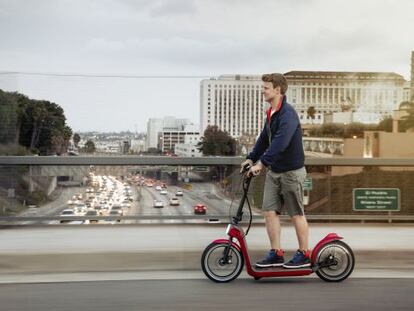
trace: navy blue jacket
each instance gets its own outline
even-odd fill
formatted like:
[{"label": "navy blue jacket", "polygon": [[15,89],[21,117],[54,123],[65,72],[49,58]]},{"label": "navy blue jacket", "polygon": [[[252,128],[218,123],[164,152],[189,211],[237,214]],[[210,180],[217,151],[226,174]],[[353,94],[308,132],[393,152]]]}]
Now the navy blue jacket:
[{"label": "navy blue jacket", "polygon": [[272,115],[270,120],[271,142],[269,147],[268,124],[267,118],[264,127],[252,151],[246,158],[255,162],[259,160],[267,167],[270,167],[272,171],[279,173],[298,169],[304,167],[304,154],[302,142],[302,131],[298,115],[292,106],[286,100],[286,96],[284,96],[280,110]]}]

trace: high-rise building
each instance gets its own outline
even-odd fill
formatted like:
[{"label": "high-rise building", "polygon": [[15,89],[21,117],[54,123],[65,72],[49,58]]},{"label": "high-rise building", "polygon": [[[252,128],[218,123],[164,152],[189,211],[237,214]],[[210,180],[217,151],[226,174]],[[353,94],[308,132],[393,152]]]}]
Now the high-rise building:
[{"label": "high-rise building", "polygon": [[157,148],[158,144],[158,133],[162,131],[163,129],[163,119],[158,119],[152,118],[148,120],[147,125],[147,126],[146,149],[153,148]]},{"label": "high-rise building", "polygon": [[237,75],[222,75],[217,78],[213,78],[206,80],[202,80],[200,84],[200,132],[202,136],[208,125],[216,125],[222,130],[227,131],[232,137],[238,137],[244,134],[251,134],[255,135],[261,130],[263,123],[263,106],[262,85],[261,76]]}]

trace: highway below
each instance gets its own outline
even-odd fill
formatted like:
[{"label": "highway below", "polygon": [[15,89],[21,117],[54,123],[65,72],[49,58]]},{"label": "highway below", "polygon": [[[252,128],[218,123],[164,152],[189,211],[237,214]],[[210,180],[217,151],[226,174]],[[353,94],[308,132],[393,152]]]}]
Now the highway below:
[{"label": "highway below", "polygon": [[[194,206],[198,204],[203,204],[206,208],[206,216],[227,216],[235,214],[239,203],[237,199],[232,202],[229,198],[223,196],[218,189],[213,183],[205,182],[191,183],[192,189],[186,189],[179,186],[168,185],[163,194],[155,186],[151,187],[135,185],[130,185],[131,196],[132,200],[128,209],[124,209],[123,215],[136,216],[193,216],[197,217],[194,212]],[[39,208],[31,208],[19,214],[19,216],[39,217],[46,216],[60,216],[63,210],[74,208],[67,202],[78,196],[88,198],[87,187],[75,187],[63,188],[59,197],[55,200],[44,205]],[[197,222],[197,220],[171,220],[148,219],[146,220],[121,220],[121,223],[131,224],[142,223],[178,223]],[[21,224],[59,224],[59,220],[47,221],[38,220],[40,221],[26,221]],[[170,199],[177,196],[179,202],[179,206],[171,206]],[[162,201],[163,205],[162,209],[154,207],[154,200]],[[116,200],[123,201],[122,194],[117,193]],[[83,224],[83,221],[73,221],[69,224]],[[205,218],[200,217],[200,223],[206,222]],[[177,191],[182,191],[181,197],[176,195]],[[119,184],[122,189],[122,182],[116,180],[115,182]],[[253,211],[253,215],[259,215],[258,211]],[[105,221],[99,221],[100,224],[108,223]],[[246,210],[245,217],[249,214]],[[108,215],[107,212],[101,215]],[[77,214],[79,217],[83,214]],[[243,208],[247,209],[247,205]]]}]

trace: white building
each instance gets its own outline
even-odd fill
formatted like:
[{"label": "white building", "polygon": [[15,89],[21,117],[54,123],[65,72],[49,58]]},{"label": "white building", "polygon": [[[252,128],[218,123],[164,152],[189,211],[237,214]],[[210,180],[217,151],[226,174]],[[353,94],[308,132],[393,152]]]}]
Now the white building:
[{"label": "white building", "polygon": [[[405,79],[400,75],[395,73],[381,72],[337,72],[315,71],[291,71],[284,74],[288,82],[287,98],[296,110],[302,123],[323,124],[324,115],[336,112],[350,111],[369,114],[380,114],[381,119],[386,115],[390,115],[394,109],[398,109],[399,104],[403,101],[404,95]],[[200,133],[203,134],[208,125],[217,125],[221,130],[225,130],[232,136],[237,138],[244,134],[258,135],[262,128],[265,117],[264,111],[270,106],[264,102],[261,92],[263,83],[260,75],[225,75],[200,82]],[[308,107],[315,107],[315,112],[313,120],[308,115]]]},{"label": "white building", "polygon": [[202,156],[202,154],[197,147],[197,144],[201,141],[201,137],[196,127],[197,126],[192,125],[190,126],[186,126],[184,130],[188,134],[184,136],[184,143],[179,143],[175,144],[175,148],[174,153],[179,156],[188,157],[197,157]]},{"label": "white building", "polygon": [[[181,130],[168,131],[164,131],[159,133],[160,139],[159,144],[162,151],[172,152],[176,153],[176,146],[179,145],[180,152],[187,152],[187,156],[191,156],[191,154],[197,155],[199,150],[195,150],[195,146],[197,145],[200,140],[200,134],[197,129],[199,127],[193,124],[192,124],[184,126]],[[180,146],[184,144],[186,146]]]},{"label": "white building", "polygon": [[191,124],[191,121],[188,119],[178,119],[174,117],[166,117],[162,119],[160,118],[152,118],[148,120],[147,125],[147,132],[146,149],[153,148],[158,148],[159,142],[160,133],[164,131],[182,131],[185,125]]},{"label": "white building", "polygon": [[309,107],[313,106],[316,111],[314,123],[321,123],[324,114],[345,111],[356,111],[360,113],[378,113],[382,116],[391,115],[393,110],[398,108],[403,99],[403,92],[405,80],[401,75],[395,73],[381,72],[336,72],[314,71],[291,71],[284,74],[288,81],[289,87],[287,93],[288,101],[294,106],[298,113],[302,123],[311,123],[311,119],[307,119],[307,112]]},{"label": "white building", "polygon": [[147,125],[146,149],[147,150],[150,148],[157,148],[158,144],[158,133],[162,131],[163,129],[163,119],[156,119],[152,118],[148,120]]},{"label": "white building", "polygon": [[261,76],[255,75],[222,75],[217,78],[213,78],[208,80],[202,80],[200,84],[200,132],[202,136],[208,125],[216,125],[222,130],[227,131],[232,137],[238,137],[245,133],[255,135],[259,132],[263,125],[264,117],[264,111]]}]

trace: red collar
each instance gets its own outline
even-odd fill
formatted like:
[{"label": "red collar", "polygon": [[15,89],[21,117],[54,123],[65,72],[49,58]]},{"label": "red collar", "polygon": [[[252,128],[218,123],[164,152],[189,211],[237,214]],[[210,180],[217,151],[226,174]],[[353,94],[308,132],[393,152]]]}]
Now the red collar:
[{"label": "red collar", "polygon": [[[282,96],[276,108],[275,113],[279,111],[281,108],[284,97],[285,96]],[[267,115],[267,119],[269,123],[270,121],[271,114],[272,108],[273,107],[269,107],[269,108],[266,113]]]}]

